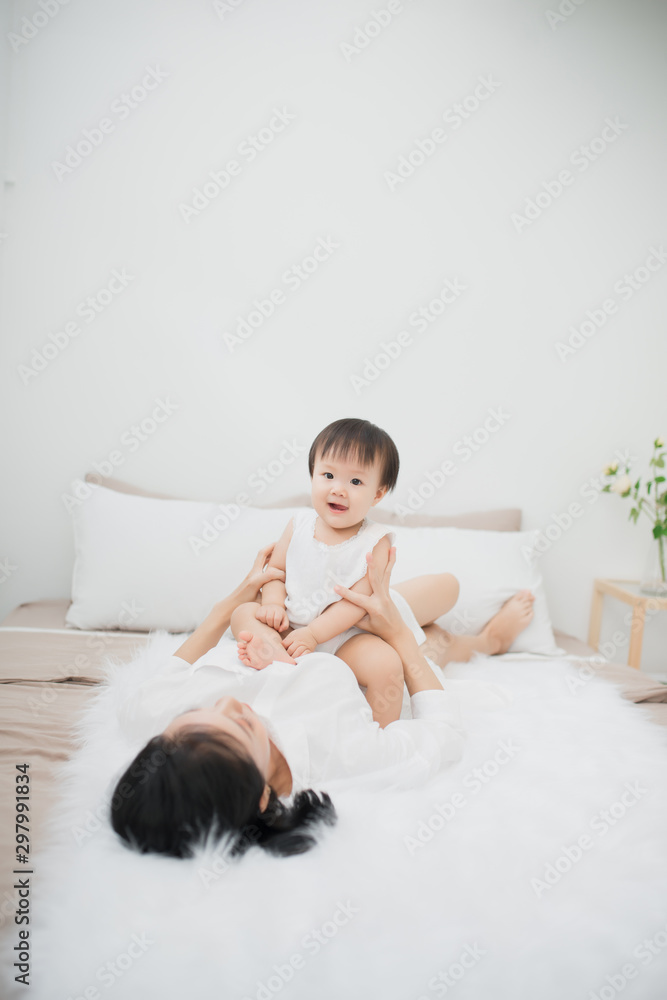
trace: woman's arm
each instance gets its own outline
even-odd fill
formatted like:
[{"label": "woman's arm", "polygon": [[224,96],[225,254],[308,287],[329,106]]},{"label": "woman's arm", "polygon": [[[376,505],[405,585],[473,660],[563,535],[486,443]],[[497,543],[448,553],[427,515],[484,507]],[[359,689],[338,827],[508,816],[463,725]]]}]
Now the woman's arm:
[{"label": "woman's arm", "polygon": [[397,652],[402,661],[405,682],[410,696],[422,691],[437,690],[442,690],[442,684],[421,652],[414,635],[405,623],[401,633],[395,635],[393,640],[389,638],[385,639]]},{"label": "woman's arm", "polygon": [[405,682],[410,696],[422,691],[442,690],[442,684],[419,649],[414,635],[402,618],[389,594],[389,582],[396,555],[396,548],[390,548],[386,560],[378,547],[382,539],[366,558],[369,567],[367,577],[373,592],[368,596],[337,585],[335,591],[365,611],[365,616],[357,622],[358,626],[380,636],[396,650],[402,662]]},{"label": "woman's arm", "polygon": [[271,565],[265,566],[275,549],[272,543],[258,553],[252,568],[240,585],[227,597],[216,603],[212,610],[203,622],[179,648],[174,655],[192,664],[216,645],[229,626],[232,613],[239,605],[256,600],[259,590],[272,581],[284,580],[284,571]]}]

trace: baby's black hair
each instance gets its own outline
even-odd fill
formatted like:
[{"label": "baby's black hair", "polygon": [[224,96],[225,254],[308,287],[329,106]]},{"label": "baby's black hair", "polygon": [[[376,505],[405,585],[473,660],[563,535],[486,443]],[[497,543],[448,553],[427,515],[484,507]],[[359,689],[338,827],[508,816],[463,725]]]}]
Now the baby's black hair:
[{"label": "baby's black hair", "polygon": [[380,466],[380,485],[391,491],[396,485],[399,469],[399,458],[397,449],[391,437],[379,427],[366,420],[351,418],[345,418],[331,423],[318,434],[310,448],[309,457],[309,471],[312,479],[316,457],[325,458],[328,454],[345,459],[357,459],[363,466],[368,466],[377,461]]}]

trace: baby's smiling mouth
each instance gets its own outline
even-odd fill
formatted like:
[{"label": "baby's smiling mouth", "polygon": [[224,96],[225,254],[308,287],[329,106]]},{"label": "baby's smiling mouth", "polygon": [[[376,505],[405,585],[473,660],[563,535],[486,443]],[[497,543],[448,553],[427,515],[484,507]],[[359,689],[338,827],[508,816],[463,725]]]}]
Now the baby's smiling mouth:
[{"label": "baby's smiling mouth", "polygon": [[342,512],[347,510],[348,508],[340,504],[332,502],[328,502],[328,505],[332,510]]}]

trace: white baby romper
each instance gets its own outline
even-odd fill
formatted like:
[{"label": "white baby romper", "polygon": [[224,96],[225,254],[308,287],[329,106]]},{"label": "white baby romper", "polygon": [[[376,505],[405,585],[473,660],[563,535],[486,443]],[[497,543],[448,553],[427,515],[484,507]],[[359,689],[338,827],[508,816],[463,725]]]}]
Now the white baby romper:
[{"label": "white baby romper", "polygon": [[[294,517],[293,533],[286,555],[285,583],[287,592],[285,607],[291,624],[295,629],[308,625],[331,604],[342,599],[332,588],[337,584],[351,589],[367,572],[366,555],[384,535],[389,535],[392,543],[395,535],[386,526],[365,518],[358,532],[350,538],[336,545],[329,545],[313,537],[318,514],[314,509],[299,511]],[[425,642],[425,636],[418,624],[407,602],[397,591],[390,590],[392,597],[403,618],[413,632],[419,644]],[[363,634],[363,630],[353,626],[316,647],[317,651],[335,653],[346,640],[356,634]]]}]

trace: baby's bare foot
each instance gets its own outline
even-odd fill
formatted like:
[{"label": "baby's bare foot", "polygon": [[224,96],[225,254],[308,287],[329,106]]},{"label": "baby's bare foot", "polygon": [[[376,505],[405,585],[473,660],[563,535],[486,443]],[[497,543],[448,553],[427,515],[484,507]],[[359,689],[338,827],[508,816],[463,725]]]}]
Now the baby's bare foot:
[{"label": "baby's bare foot", "polygon": [[296,662],[279,643],[274,644],[259,636],[254,635],[248,631],[239,631],[237,648],[239,658],[243,664],[258,670],[262,669],[274,661],[280,661],[295,664]]},{"label": "baby's bare foot", "polygon": [[516,638],[528,625],[533,617],[533,609],[534,595],[528,590],[521,590],[506,602],[495,616],[487,623],[482,632],[491,642],[494,648],[492,653],[499,654],[507,652]]}]

